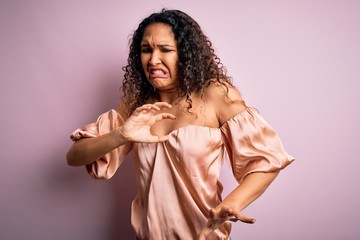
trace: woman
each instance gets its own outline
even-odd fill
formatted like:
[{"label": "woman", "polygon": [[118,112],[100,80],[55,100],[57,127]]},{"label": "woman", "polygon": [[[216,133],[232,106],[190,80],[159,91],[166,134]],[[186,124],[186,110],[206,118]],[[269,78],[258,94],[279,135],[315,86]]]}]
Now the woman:
[{"label": "woman", "polygon": [[[133,149],[138,192],[132,204],[132,225],[138,239],[229,239],[231,226],[229,221],[240,221],[252,224],[255,220],[239,213],[262,194],[281,170],[294,159],[285,152],[277,135],[255,109],[247,107],[236,88],[232,85],[219,59],[215,54],[210,42],[196,22],[186,14],[177,10],[163,10],[144,19],[134,33],[130,46],[128,65],[124,67],[123,98],[119,108],[102,114],[96,122],[75,131],[71,136],[75,142],[67,154],[68,164],[72,166],[85,165],[90,175],[99,179],[107,179],[112,177],[127,153]],[[230,159],[234,176],[240,185],[222,201],[221,195],[222,186],[219,180],[219,172],[222,164],[227,155]]]}]

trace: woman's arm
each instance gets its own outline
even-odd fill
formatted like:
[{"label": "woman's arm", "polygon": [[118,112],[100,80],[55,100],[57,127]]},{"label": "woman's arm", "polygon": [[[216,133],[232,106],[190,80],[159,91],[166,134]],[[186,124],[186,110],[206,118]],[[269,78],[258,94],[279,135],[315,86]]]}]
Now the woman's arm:
[{"label": "woman's arm", "polygon": [[223,206],[227,206],[231,208],[240,212],[261,195],[268,187],[277,176],[279,172],[254,172],[256,173],[249,174],[240,185],[233,190],[215,209],[219,209]]},{"label": "woman's arm", "polygon": [[205,240],[208,235],[227,221],[241,221],[245,223],[254,223],[255,219],[246,216],[241,214],[241,211],[254,201],[260,196],[261,196],[274,179],[275,179],[279,172],[268,172],[270,173],[254,172],[256,173],[249,174],[240,185],[233,190],[217,207],[210,210],[210,216],[208,220],[207,226],[203,228],[199,235],[199,240]]},{"label": "woman's arm", "polygon": [[68,165],[73,166],[78,166],[90,164],[114,149],[128,142],[121,134],[120,127],[106,134],[97,137],[91,138],[83,138],[75,142],[69,150],[66,156]]},{"label": "woman's arm", "polygon": [[175,119],[174,115],[167,113],[157,113],[164,107],[171,108],[170,104],[162,102],[158,102],[153,104],[146,104],[136,109],[126,122],[121,126],[105,134],[92,138],[84,138],[76,141],[67,153],[67,161],[70,166],[77,166],[90,164],[98,159],[107,153],[120,146],[130,142],[159,142],[167,140],[169,136],[160,136],[152,135],[150,131],[151,127],[154,123],[163,119]]},{"label": "woman's arm", "polygon": [[[207,226],[203,228],[199,236],[199,239],[204,240],[212,231],[221,226],[226,221],[241,221],[247,223],[254,223],[255,219],[247,217],[241,214],[241,211],[263,194],[268,187],[277,176],[279,172],[278,170],[268,171],[269,172],[261,171],[257,171],[249,174],[242,180],[241,184],[234,189],[218,206],[210,210]],[[217,117],[221,126],[234,116],[247,108],[237,89],[227,84],[227,90],[224,85],[218,84],[213,84],[209,90],[211,98],[217,113]],[[233,131],[237,131],[237,129],[232,129]]]},{"label": "woman's arm", "polygon": [[[239,212],[247,206],[262,194],[275,178],[279,172],[263,173],[265,172],[257,172],[247,176],[241,184],[231,193],[224,200],[215,210],[219,210],[222,206],[227,206],[231,208],[235,209]],[[225,83],[226,86],[218,83],[214,83],[209,86],[208,92],[208,96],[211,96],[212,101],[217,113],[217,115],[220,125],[222,125],[232,117],[236,114],[244,110],[246,106],[240,94],[236,88],[229,85]]]}]

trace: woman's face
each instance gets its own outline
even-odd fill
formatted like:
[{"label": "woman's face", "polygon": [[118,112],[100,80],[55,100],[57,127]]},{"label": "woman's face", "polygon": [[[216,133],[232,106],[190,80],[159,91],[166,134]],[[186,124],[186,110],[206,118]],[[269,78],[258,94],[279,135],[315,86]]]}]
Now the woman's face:
[{"label": "woman's face", "polygon": [[174,89],[178,86],[177,75],[178,57],[177,44],[170,26],[162,23],[155,23],[146,27],[141,44],[141,60],[143,69],[148,80],[152,86],[159,90],[169,90]]}]

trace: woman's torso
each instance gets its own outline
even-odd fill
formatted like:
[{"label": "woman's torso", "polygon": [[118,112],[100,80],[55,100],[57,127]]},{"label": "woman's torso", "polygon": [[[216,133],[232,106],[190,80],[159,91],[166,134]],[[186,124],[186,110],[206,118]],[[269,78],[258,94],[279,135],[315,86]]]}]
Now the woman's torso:
[{"label": "woman's torso", "polygon": [[[188,104],[184,98],[173,104],[171,109],[165,108],[160,111],[170,113],[176,116],[176,120],[163,120],[156,123],[151,130],[154,135],[169,135],[169,140],[162,143],[138,143],[134,145],[136,173],[138,182],[138,193],[132,204],[132,224],[139,237],[154,239],[195,239],[200,230],[205,226],[209,209],[216,206],[221,200],[222,185],[219,181],[219,175],[224,156],[224,147],[215,107],[211,102],[193,95],[192,100],[192,107],[188,109]],[[213,239],[227,239],[230,229],[230,224],[226,224],[214,233]]]}]

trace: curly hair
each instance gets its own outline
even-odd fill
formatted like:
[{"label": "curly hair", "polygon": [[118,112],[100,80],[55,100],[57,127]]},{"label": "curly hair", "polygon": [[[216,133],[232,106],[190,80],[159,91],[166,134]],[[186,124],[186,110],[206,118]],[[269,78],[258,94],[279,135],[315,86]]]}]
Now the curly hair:
[{"label": "curly hair", "polygon": [[156,89],[149,83],[145,75],[141,62],[141,43],[146,27],[155,23],[163,23],[169,25],[171,28],[177,43],[178,55],[178,60],[177,77],[179,84],[177,91],[179,97],[185,97],[188,104],[187,111],[192,108],[191,92],[200,92],[202,97],[206,87],[208,87],[212,81],[216,81],[222,84],[227,88],[225,82],[232,86],[231,79],[227,75],[225,68],[215,53],[212,44],[208,38],[203,32],[197,22],[184,12],[177,10],[170,10],[162,9],[160,12],[152,14],[141,22],[133,34],[130,44],[130,48],[127,65],[122,68],[125,72],[122,88],[123,95],[121,108],[125,118],[128,118],[136,108],[144,104],[151,99],[155,99],[158,97]]}]

